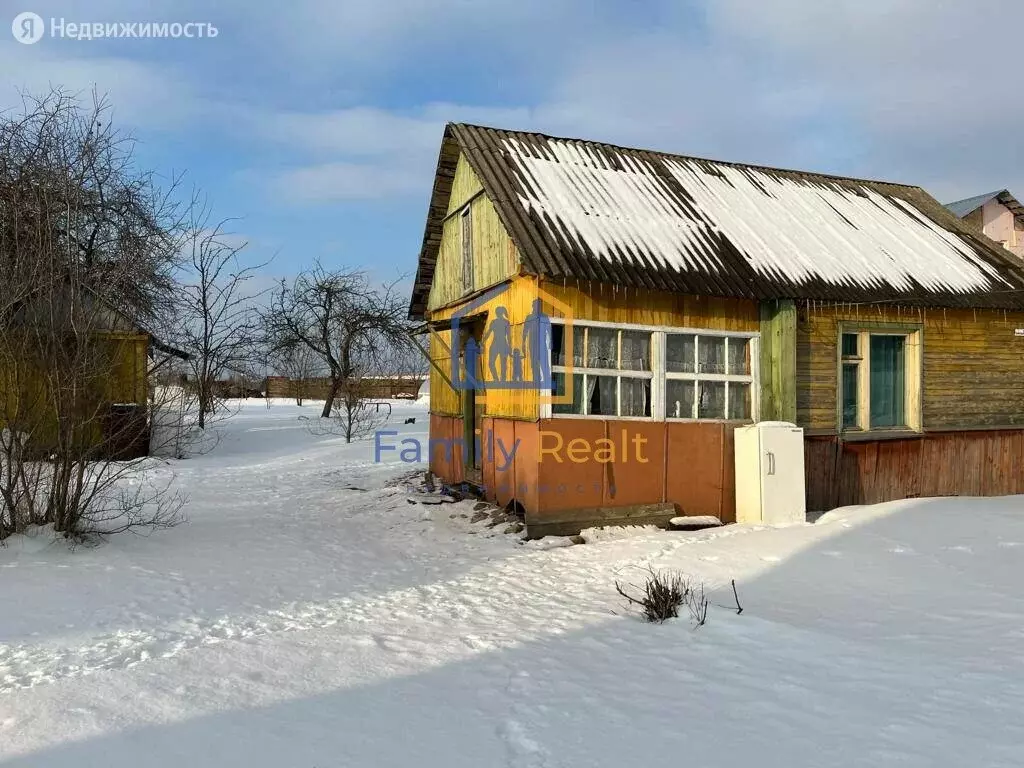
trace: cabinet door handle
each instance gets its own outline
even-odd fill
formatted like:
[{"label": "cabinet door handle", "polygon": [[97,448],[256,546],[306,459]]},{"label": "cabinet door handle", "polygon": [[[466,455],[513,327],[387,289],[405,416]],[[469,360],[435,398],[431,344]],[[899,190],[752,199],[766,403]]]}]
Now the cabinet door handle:
[{"label": "cabinet door handle", "polygon": [[775,458],[773,452],[767,452],[768,464],[768,468],[767,475],[775,475]]}]

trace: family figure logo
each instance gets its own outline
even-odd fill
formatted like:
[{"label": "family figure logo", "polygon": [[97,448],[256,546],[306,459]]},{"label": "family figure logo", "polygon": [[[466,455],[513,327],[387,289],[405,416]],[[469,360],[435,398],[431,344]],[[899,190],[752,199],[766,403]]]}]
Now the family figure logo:
[{"label": "family figure logo", "polygon": [[[566,385],[567,394],[558,395],[551,362],[562,350],[555,350],[555,330],[558,325],[560,343],[565,345],[565,359],[561,361],[566,381],[572,381],[572,313],[569,306],[541,289],[529,278],[521,277],[485,292],[454,312],[451,318],[450,342],[435,332],[436,339],[449,358],[452,387],[458,391],[474,391],[479,402],[490,391],[535,390],[543,403],[571,404],[572,388]],[[512,306],[523,307],[524,296],[533,296],[528,313],[516,317]]]},{"label": "family figure logo", "polygon": [[[523,322],[521,345],[515,345],[508,310],[504,305],[494,306],[494,317],[490,319],[480,341],[469,331],[460,355],[457,347],[453,347],[452,358],[453,383],[459,390],[522,389],[552,390],[553,382],[550,363],[552,351],[552,325],[550,316],[544,311],[542,299],[535,299],[530,313]],[[466,325],[462,317],[454,317],[452,323],[453,339]],[[487,349],[487,367],[490,377],[482,377],[478,372],[481,368],[483,349]]]}]

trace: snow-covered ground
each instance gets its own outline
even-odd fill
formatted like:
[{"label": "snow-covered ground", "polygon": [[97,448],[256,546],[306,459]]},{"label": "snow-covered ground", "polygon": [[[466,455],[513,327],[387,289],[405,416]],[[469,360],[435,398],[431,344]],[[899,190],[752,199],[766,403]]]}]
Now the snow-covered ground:
[{"label": "snow-covered ground", "polygon": [[[468,519],[472,505],[413,506],[392,479],[415,466],[373,463],[371,443],[349,444],[308,430],[317,407],[251,402],[226,424],[220,444],[207,456],[158,464],[190,497],[187,524],[147,536],[120,535],[95,548],[75,548],[40,537],[14,537],[0,548],[0,763],[4,766],[375,767],[604,766],[872,766],[1020,766],[1024,747],[1024,498],[923,500],[835,511],[812,525],[776,529],[738,526],[693,534],[640,530],[599,533],[580,547],[549,540],[526,543]],[[706,626],[695,630],[685,618],[659,626],[642,624],[615,593],[614,580],[637,581],[646,566],[679,569],[708,583],[714,603]],[[427,423],[424,405],[396,404],[393,429],[425,439]],[[732,612],[731,578],[737,579],[743,615]]]}]

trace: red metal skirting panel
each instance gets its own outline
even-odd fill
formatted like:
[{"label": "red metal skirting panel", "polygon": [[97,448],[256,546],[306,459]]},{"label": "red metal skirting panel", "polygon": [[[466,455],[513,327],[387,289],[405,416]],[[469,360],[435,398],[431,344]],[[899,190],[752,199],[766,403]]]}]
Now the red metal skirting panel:
[{"label": "red metal skirting panel", "polygon": [[633,422],[607,421],[606,426],[606,437],[616,449],[616,461],[606,465],[603,506],[624,506],[665,502],[665,463],[666,453],[665,436],[666,424],[662,422]]},{"label": "red metal skirting panel", "polygon": [[[668,433],[666,467],[666,500],[676,503],[685,515],[708,515],[721,516],[732,510],[732,519],[735,518],[733,498],[726,504],[726,496],[734,484],[731,477],[726,480],[726,474],[732,474],[734,462],[731,450],[731,440],[726,440],[726,426],[720,423],[680,423],[667,424]],[[726,457],[727,446],[730,453]]]}]

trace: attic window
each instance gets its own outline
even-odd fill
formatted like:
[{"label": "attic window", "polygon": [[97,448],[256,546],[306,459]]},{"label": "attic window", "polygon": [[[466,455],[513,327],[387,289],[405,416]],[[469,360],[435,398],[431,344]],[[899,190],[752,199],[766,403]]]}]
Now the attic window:
[{"label": "attic window", "polygon": [[463,210],[460,217],[461,225],[462,249],[462,287],[464,293],[472,292],[474,283],[473,251],[472,210],[468,204]]}]

